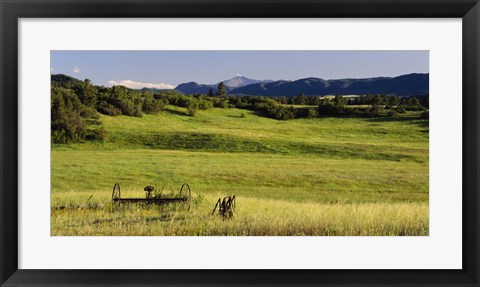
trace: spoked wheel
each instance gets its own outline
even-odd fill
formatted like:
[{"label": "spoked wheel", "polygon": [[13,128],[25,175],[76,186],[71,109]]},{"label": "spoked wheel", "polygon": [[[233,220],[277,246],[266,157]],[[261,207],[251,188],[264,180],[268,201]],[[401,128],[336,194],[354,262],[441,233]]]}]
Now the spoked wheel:
[{"label": "spoked wheel", "polygon": [[184,183],[181,187],[179,194],[180,197],[186,199],[185,203],[188,205],[188,210],[190,210],[191,205],[191,201],[192,197],[191,194],[191,190],[188,184],[186,183]]},{"label": "spoked wheel", "polygon": [[112,197],[112,201],[116,201],[116,200],[120,199],[120,187],[119,183],[115,183],[114,188],[113,186]]}]

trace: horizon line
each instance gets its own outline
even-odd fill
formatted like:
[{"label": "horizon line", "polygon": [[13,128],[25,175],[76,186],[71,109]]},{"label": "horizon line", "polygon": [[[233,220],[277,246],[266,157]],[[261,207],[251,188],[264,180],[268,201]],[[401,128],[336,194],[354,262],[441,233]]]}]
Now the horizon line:
[{"label": "horizon line", "polygon": [[[276,82],[281,81],[285,81],[292,82],[312,78],[329,81],[342,80],[361,80],[365,79],[386,78],[394,78],[402,76],[410,75],[414,74],[429,75],[429,71],[428,73],[414,72],[403,74],[393,76],[379,76],[359,78],[350,77],[342,78],[325,79],[320,77],[310,76],[312,77],[304,77],[292,80],[281,79],[277,80],[269,79],[265,79],[261,80],[252,78],[242,75],[237,75],[231,78],[216,82],[217,83],[211,83],[207,84],[194,81],[188,81],[177,84],[161,83],[167,85],[176,86],[171,89],[165,88],[165,90],[173,90],[181,84],[194,83],[202,85],[214,85],[236,78],[241,77],[253,80],[257,80],[261,82],[268,81]],[[63,75],[83,81],[79,78],[68,74],[62,73],[50,73],[51,76],[56,75]],[[121,85],[113,85],[95,84],[98,86],[110,87],[115,86],[123,86]],[[129,79],[124,79],[122,80],[109,80],[112,81],[133,81]],[[139,89],[148,88],[149,87],[143,87]],[[87,79],[92,80],[87,77],[83,80]]]}]

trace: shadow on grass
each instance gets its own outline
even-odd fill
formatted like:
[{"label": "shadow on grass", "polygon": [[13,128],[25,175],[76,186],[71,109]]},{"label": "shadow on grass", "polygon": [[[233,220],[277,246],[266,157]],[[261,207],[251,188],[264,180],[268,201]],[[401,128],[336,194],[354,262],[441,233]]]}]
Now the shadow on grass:
[{"label": "shadow on grass", "polygon": [[121,220],[123,223],[127,223],[131,224],[133,223],[148,222],[153,222],[158,221],[162,222],[173,221],[183,221],[185,218],[185,216],[174,216],[174,214],[170,213],[165,213],[158,216],[144,217],[130,219],[128,220],[115,218],[101,219],[94,220],[91,224],[96,224],[109,223]]},{"label": "shadow on grass", "polygon": [[187,116],[189,116],[184,112],[183,112],[172,109],[166,108],[168,109],[163,110],[166,112],[174,115]]},{"label": "shadow on grass", "polygon": [[253,112],[254,115],[266,118],[273,119],[273,118],[269,116],[266,112],[262,111],[252,110],[250,111]]},{"label": "shadow on grass", "polygon": [[368,121],[373,122],[383,123],[384,122],[402,122],[416,125],[421,128],[427,129],[426,131],[424,130],[421,132],[428,132],[429,124],[429,119],[427,119],[419,117],[376,117],[378,118],[374,118],[368,119]]}]

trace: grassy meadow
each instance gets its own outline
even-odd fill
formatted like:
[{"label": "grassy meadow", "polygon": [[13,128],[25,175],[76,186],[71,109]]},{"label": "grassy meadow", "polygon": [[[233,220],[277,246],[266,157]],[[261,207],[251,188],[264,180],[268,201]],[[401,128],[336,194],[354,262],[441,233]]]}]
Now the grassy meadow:
[{"label": "grassy meadow", "polygon": [[[51,161],[51,235],[58,235],[277,235],[370,235],[404,235],[413,236],[429,234],[429,145],[428,120],[419,118],[419,113],[408,112],[397,118],[306,118],[283,121],[262,117],[249,110],[215,108],[205,111],[198,111],[194,117],[187,116],[184,108],[167,106],[166,110],[156,115],[145,114],[141,117],[101,116],[101,120],[108,134],[104,142],[89,142],[77,144],[52,144]],[[188,183],[192,190],[193,201],[190,210],[181,204],[158,206],[135,204],[117,206],[111,202],[113,184],[120,183],[122,197],[145,197],[143,187],[153,185],[165,195],[177,193],[183,183]],[[218,198],[235,194],[237,204],[233,218],[225,220],[211,213]]]}]

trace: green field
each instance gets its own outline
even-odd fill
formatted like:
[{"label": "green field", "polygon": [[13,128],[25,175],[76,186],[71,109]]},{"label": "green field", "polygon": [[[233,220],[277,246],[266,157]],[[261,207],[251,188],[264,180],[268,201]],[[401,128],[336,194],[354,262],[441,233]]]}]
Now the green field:
[{"label": "green field", "polygon": [[[429,155],[428,120],[420,119],[418,113],[407,113],[398,118],[321,118],[280,121],[259,116],[248,110],[214,108],[207,111],[198,111],[195,117],[186,116],[184,108],[169,106],[157,115],[145,115],[141,118],[121,116],[114,117],[100,116],[108,135],[105,142],[62,145],[52,145],[51,161],[51,235],[429,235],[429,184]],[[121,186],[122,197],[144,197],[143,186],[153,185],[165,194],[176,193],[183,183],[188,183],[192,189],[193,199],[190,211],[180,204],[161,207],[138,205],[117,206],[111,204],[112,186],[118,182]],[[211,214],[217,198],[236,194],[237,204],[234,217],[226,220]]]}]

